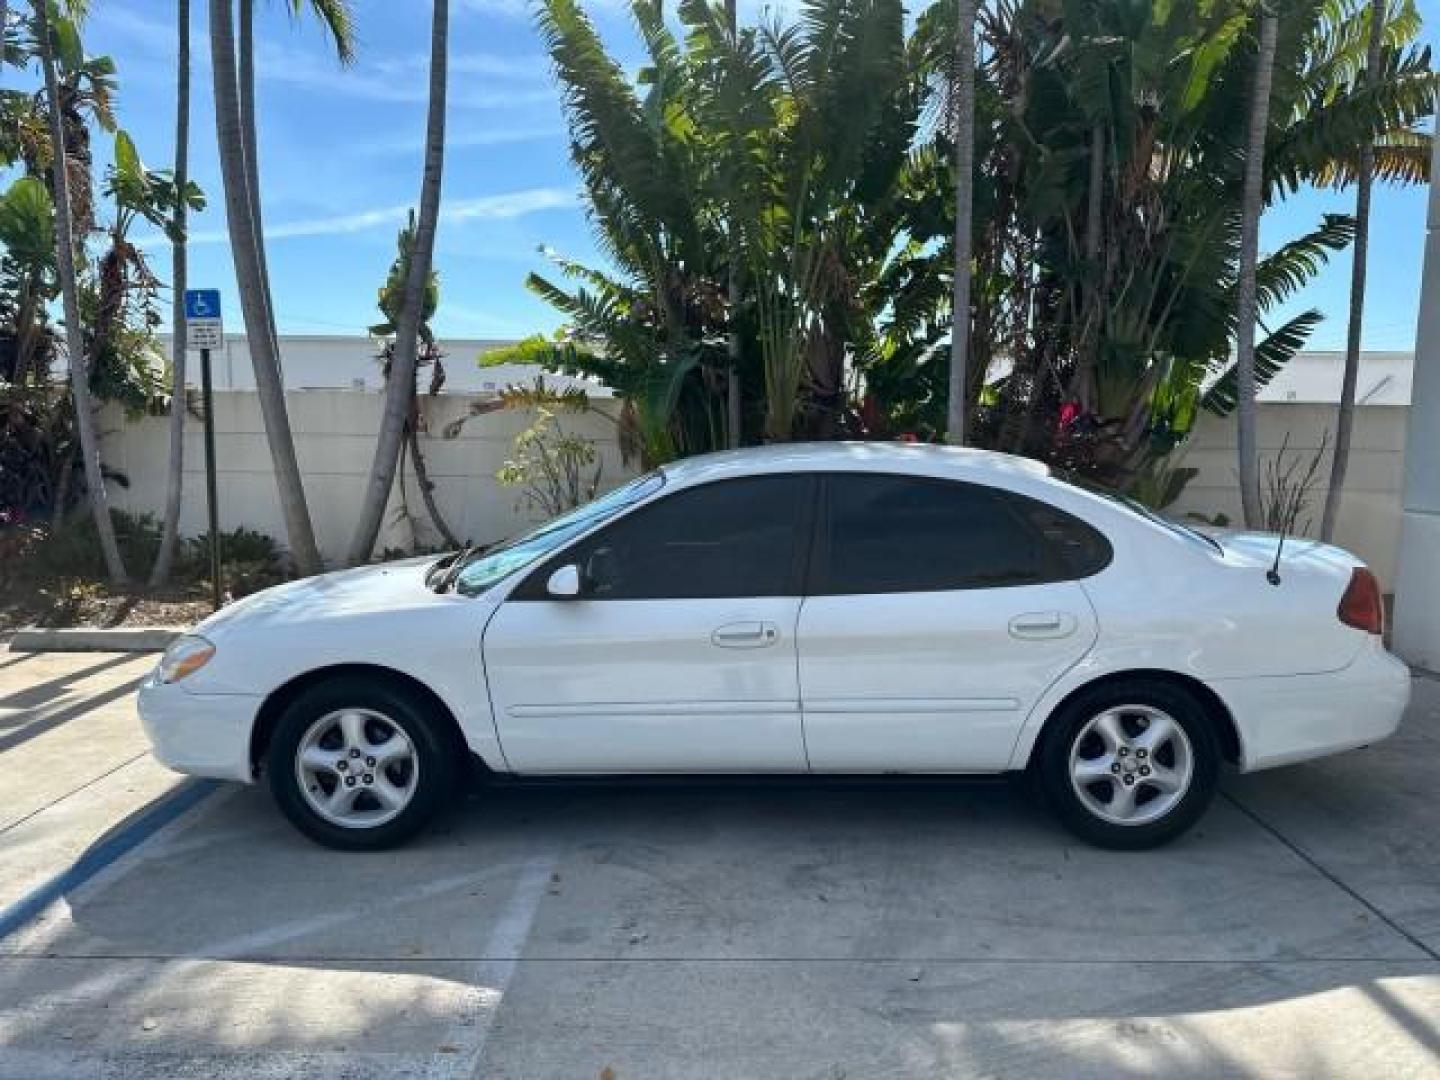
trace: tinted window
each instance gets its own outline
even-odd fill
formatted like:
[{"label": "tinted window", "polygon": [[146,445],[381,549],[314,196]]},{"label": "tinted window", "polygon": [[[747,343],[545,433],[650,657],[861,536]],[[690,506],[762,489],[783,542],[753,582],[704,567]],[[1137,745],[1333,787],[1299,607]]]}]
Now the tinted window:
[{"label": "tinted window", "polygon": [[587,598],[616,600],[693,599],[798,594],[797,558],[802,554],[802,531],[811,500],[812,482],[807,477],[769,476],[709,484],[676,492],[638,510],[567,549],[535,574],[522,592],[528,599],[544,595],[544,584],[555,567],[573,562],[581,566]]},{"label": "tinted window", "polygon": [[627,507],[650,496],[664,484],[663,477],[657,472],[636,479],[587,504],[560,516],[527,534],[471,556],[459,574],[456,583],[457,591],[463,595],[477,595],[526,565],[534,562]]},{"label": "tinted window", "polygon": [[1096,541],[1109,553],[1103,537],[1068,515],[1030,499],[977,485],[881,474],[852,474],[827,477],[816,593],[839,594],[935,591],[1021,585],[1081,576],[1081,567],[1096,562]]},{"label": "tinted window", "polygon": [[1020,496],[1010,496],[1008,502],[1017,514],[1038,532],[1065,571],[1065,577],[1076,578],[1087,577],[1105,568],[1111,561],[1113,550],[1108,541],[1099,531],[1076,518],[1047,504]]}]

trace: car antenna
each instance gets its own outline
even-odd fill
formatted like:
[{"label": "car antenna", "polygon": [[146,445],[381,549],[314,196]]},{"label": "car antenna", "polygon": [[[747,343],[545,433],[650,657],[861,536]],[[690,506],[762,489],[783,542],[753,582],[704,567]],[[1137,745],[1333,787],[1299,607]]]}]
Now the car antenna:
[{"label": "car antenna", "polygon": [[1279,534],[1274,560],[1271,566],[1267,571],[1266,576],[1267,581],[1273,586],[1280,586],[1281,580],[1279,570],[1286,534],[1286,527],[1284,523]]}]

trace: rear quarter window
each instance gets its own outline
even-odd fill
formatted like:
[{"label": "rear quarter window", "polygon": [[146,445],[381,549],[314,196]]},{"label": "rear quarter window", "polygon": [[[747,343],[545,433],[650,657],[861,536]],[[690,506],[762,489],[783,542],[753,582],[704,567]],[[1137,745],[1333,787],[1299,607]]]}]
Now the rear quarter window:
[{"label": "rear quarter window", "polygon": [[1082,578],[1091,576],[1106,568],[1113,559],[1113,549],[1107,538],[1097,529],[1075,517],[1046,503],[1023,496],[1011,495],[1015,512],[1037,531],[1069,578]]},{"label": "rear quarter window", "polygon": [[1003,489],[977,483],[883,473],[836,473],[825,476],[820,539],[809,591],[817,595],[839,595],[950,591],[1040,584],[1090,576],[1110,562],[1111,546],[1096,529],[1047,503]]}]

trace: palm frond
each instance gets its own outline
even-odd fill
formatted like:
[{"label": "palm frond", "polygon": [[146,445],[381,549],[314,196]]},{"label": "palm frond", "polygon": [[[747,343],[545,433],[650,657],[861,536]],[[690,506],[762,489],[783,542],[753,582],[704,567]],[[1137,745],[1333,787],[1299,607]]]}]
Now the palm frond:
[{"label": "palm frond", "polygon": [[[1257,390],[1267,385],[1301,350],[1323,317],[1318,310],[1310,309],[1297,315],[1267,335],[1255,348],[1255,374]],[[1236,371],[1231,362],[1223,370],[1220,376],[1204,393],[1201,400],[1202,407],[1214,414],[1222,417],[1230,415],[1237,403]]]}]

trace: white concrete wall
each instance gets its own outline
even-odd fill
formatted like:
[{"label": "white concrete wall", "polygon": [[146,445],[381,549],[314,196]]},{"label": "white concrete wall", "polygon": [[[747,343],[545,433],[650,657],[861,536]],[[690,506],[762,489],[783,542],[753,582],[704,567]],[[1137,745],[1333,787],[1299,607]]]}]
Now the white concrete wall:
[{"label": "white concrete wall", "polygon": [[[486,544],[506,537],[530,525],[529,515],[517,508],[517,490],[498,485],[494,474],[511,454],[513,438],[534,419],[529,411],[501,410],[470,418],[453,441],[440,437],[445,425],[467,414],[475,395],[449,395],[421,400],[429,431],[421,440],[441,509],[458,536]],[[317,541],[327,562],[339,565],[350,539],[371,460],[384,399],[378,393],[327,391],[289,391],[288,406]],[[224,391],[215,394],[221,530],[244,526],[286,541],[257,395],[251,391]],[[130,422],[118,409],[108,408],[102,416],[105,462],[129,477],[129,488],[112,487],[115,506],[134,512],[163,513],[169,422],[163,416]],[[186,431],[182,533],[192,535],[206,531],[203,425],[191,416]],[[595,439],[604,460],[602,487],[613,487],[631,474],[620,462],[614,424],[600,415],[562,415],[566,431]],[[378,547],[409,547],[409,529],[394,521],[399,497],[393,494]],[[428,524],[418,488],[407,465],[406,477],[410,508],[422,521],[422,542],[439,543],[439,538],[423,531]]]},{"label": "white concrete wall", "polygon": [[[1400,492],[1407,407],[1396,405],[1369,405],[1358,409],[1335,542],[1367,560],[1388,590],[1394,580],[1400,521]],[[1237,527],[1242,519],[1238,489],[1234,418],[1222,419],[1204,412],[1180,463],[1201,469],[1177,503],[1167,511],[1175,517],[1194,512],[1210,516],[1218,512],[1226,514]],[[1327,485],[1336,414],[1335,405],[1261,403],[1256,414],[1262,464],[1275,458],[1288,431],[1287,461],[1299,458],[1307,465],[1327,431],[1331,437],[1307,506],[1298,523],[1302,528],[1309,519],[1311,536],[1318,531]]]},{"label": "white concrete wall", "polygon": [[[341,389],[352,390],[378,390],[383,388],[382,370],[377,360],[378,341],[361,335],[283,335],[280,339],[282,377],[287,390]],[[514,342],[488,339],[450,339],[440,341],[446,378],[442,393],[493,393],[513,383],[530,383],[539,372],[535,366],[507,364],[483,369],[477,362],[483,354]],[[254,390],[255,378],[247,340],[244,334],[226,334],[223,347],[212,352],[212,378],[215,389]],[[596,383],[547,373],[546,382],[558,388],[581,384],[592,397],[610,397],[610,390]],[[189,383],[199,386],[199,353],[189,353]],[[159,335],[162,352],[170,356],[171,334]],[[421,369],[421,389],[428,387],[429,369]]]},{"label": "white concrete wall", "polygon": [[[376,392],[313,390],[288,392],[291,419],[317,537],[326,559],[338,564],[349,540],[373,451],[383,400]],[[516,508],[516,491],[500,487],[493,475],[511,453],[513,437],[532,421],[529,412],[499,411],[471,418],[454,441],[439,437],[446,424],[467,414],[475,395],[450,394],[421,400],[430,432],[421,438],[443,512],[460,537],[492,543],[530,524]],[[1400,520],[1400,485],[1406,407],[1397,405],[1367,405],[1358,411],[1347,484],[1336,540],[1371,563],[1387,587],[1393,581]],[[222,529],[244,525],[285,541],[270,461],[255,393],[237,390],[216,393],[217,445]],[[128,474],[132,486],[115,490],[115,504],[129,510],[161,514],[168,443],[165,418],[126,421],[117,409],[104,413],[106,463]],[[1241,520],[1235,474],[1234,422],[1203,414],[1182,462],[1201,470],[1169,513],[1227,514],[1236,525]],[[1258,410],[1261,455],[1274,456],[1289,431],[1291,455],[1308,458],[1334,423],[1333,405],[1262,402]],[[205,530],[203,427],[192,418],[187,429],[183,531],[191,535]],[[620,462],[614,424],[600,415],[565,417],[566,429],[596,439],[605,460],[604,486],[611,487],[631,474]],[[408,547],[411,537],[403,525],[394,523],[394,496],[379,546]],[[1318,528],[1328,468],[1328,453],[1303,519]],[[410,508],[425,521],[418,489],[407,471]],[[439,542],[422,531],[422,542]]]}]

